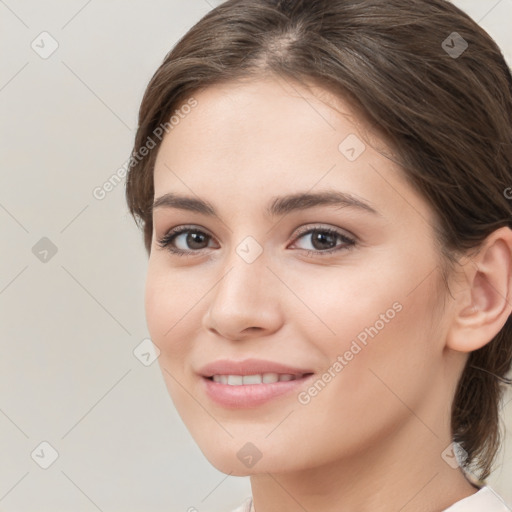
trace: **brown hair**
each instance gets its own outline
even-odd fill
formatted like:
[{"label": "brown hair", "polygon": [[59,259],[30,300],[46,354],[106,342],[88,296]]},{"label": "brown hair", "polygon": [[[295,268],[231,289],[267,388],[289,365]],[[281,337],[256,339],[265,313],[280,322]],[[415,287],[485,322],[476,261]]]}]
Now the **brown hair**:
[{"label": "brown hair", "polygon": [[[349,98],[389,141],[408,180],[430,204],[439,221],[435,227],[445,260],[454,263],[456,255],[475,248],[492,232],[502,226],[512,227],[510,204],[503,190],[512,185],[512,76],[500,50],[489,35],[463,11],[443,0],[228,0],[204,16],[169,52],[149,83],[140,107],[139,122],[126,185],[126,195],[131,215],[143,229],[146,251],[151,252],[152,233],[153,169],[159,144],[144,158],[133,158],[184,101],[194,93],[214,84],[247,78],[259,78],[264,73],[273,73],[297,81],[313,80]],[[451,423],[453,439],[468,453],[463,467],[478,472],[482,480],[489,476],[500,442],[499,407],[503,391],[502,385],[512,362],[512,322],[510,316],[499,334],[484,347],[471,353],[458,385],[453,402]]]}]

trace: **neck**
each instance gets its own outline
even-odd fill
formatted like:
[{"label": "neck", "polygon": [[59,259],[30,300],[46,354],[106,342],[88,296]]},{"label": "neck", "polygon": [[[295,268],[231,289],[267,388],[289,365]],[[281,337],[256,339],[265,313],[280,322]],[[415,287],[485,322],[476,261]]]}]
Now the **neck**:
[{"label": "neck", "polygon": [[478,489],[467,480],[460,468],[453,468],[440,456],[450,443],[449,425],[445,425],[443,435],[432,431],[416,416],[412,416],[401,429],[381,437],[363,451],[349,457],[336,460],[320,467],[301,469],[292,472],[268,473],[250,476],[255,512],[349,512],[441,512],[458,501],[475,493]]}]

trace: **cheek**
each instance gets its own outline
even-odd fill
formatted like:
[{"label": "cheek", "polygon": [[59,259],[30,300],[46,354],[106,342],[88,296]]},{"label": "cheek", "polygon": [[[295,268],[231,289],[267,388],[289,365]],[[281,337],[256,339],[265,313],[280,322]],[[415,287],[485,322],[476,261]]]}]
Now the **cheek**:
[{"label": "cheek", "polygon": [[173,319],[168,316],[168,312],[172,310],[171,304],[167,304],[172,300],[172,296],[167,296],[164,292],[166,287],[161,276],[156,273],[150,262],[146,279],[145,290],[145,313],[147,325],[152,339],[162,350],[161,344],[168,329],[173,325],[172,321]]},{"label": "cheek", "polygon": [[[327,459],[335,452],[348,454],[355,453],[383,437],[385,432],[393,432],[412,417],[410,410],[421,411],[439,366],[435,350],[431,341],[436,334],[431,330],[431,298],[423,287],[410,294],[400,294],[398,289],[379,294],[379,298],[365,303],[365,307],[345,301],[346,315],[338,314],[337,323],[333,325],[338,334],[328,342],[322,342],[323,351],[327,358],[327,366],[317,380],[301,396],[294,420],[296,429],[290,427],[283,435],[281,442],[286,443],[286,436],[296,436],[295,442],[303,441],[299,432],[322,432],[321,438],[331,440],[328,446],[319,439],[314,449],[318,457]],[[388,320],[388,324],[378,316],[381,312]],[[357,336],[363,332],[365,343]]]},{"label": "cheek", "polygon": [[188,294],[179,293],[180,287],[170,276],[169,271],[150,264],[147,275],[145,291],[145,307],[146,321],[152,341],[160,350],[158,361],[169,395],[180,415],[189,410],[191,406],[188,395],[179,384],[185,381],[185,377],[187,358],[191,346],[190,339],[190,328],[192,317],[192,305]]},{"label": "cheek", "polygon": [[[439,299],[434,290],[436,276],[434,274],[412,292],[411,279],[387,281],[388,286],[377,286],[380,291],[375,301],[366,301],[363,308],[352,306],[349,335],[338,348],[338,354],[342,349],[346,364],[337,383],[337,403],[342,395],[347,408],[353,411],[359,419],[384,425],[393,418],[398,419],[409,413],[404,403],[415,411],[429,393],[430,387],[441,364],[443,335],[436,327],[435,301]],[[344,325],[340,321],[339,329]]]},{"label": "cheek", "polygon": [[[417,266],[409,265],[395,255],[387,263],[384,258],[362,271],[340,270],[339,277],[327,281],[327,277],[318,275],[313,279],[303,280],[296,294],[308,297],[308,306],[323,322],[319,331],[319,321],[301,324],[302,328],[323,354],[326,367],[337,375],[344,374],[344,381],[339,390],[350,401],[352,397],[388,392],[371,371],[378,375],[382,372],[397,389],[407,388],[413,393],[423,385],[421,379],[429,379],[442,354],[443,333],[437,328],[436,303],[441,300],[435,283],[440,279],[438,272],[431,272],[435,265],[428,262]],[[417,381],[417,389],[409,384]]]},{"label": "cheek", "polygon": [[171,272],[150,263],[146,280],[145,293],[145,311],[147,326],[153,342],[157,345],[161,352],[159,360],[168,367],[171,362],[174,367],[185,355],[190,343],[185,343],[190,336],[185,333],[190,333],[191,323],[193,319],[197,323],[197,314],[194,316],[194,307],[200,299],[199,293],[190,291],[189,284],[181,283],[175,279],[171,279]]},{"label": "cheek", "polygon": [[409,276],[399,273],[396,263],[386,268],[385,262],[381,260],[376,264],[365,265],[363,269],[353,265],[336,268],[325,268],[309,271],[300,279],[293,275],[287,276],[288,282],[294,282],[293,290],[298,297],[305,297],[304,304],[309,311],[302,306],[291,322],[300,324],[299,329],[304,330],[304,338],[314,341],[328,355],[342,353],[349,348],[353,340],[358,339],[364,347],[365,342],[376,337],[382,338],[384,333],[389,330],[392,324],[400,324],[404,302],[410,302],[406,294],[410,291]]}]

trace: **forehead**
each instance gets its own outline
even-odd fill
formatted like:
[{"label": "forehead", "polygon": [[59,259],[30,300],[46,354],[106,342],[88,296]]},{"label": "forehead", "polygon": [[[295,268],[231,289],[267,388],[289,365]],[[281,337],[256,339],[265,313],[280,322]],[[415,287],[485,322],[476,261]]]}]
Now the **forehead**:
[{"label": "forehead", "polygon": [[[341,136],[346,132],[352,132],[362,129],[374,136],[375,142],[380,140],[371,130],[369,124],[350,102],[311,82],[302,84],[270,75],[257,80],[246,79],[214,85],[200,91],[193,95],[197,105],[189,114],[179,116],[180,130],[172,129],[180,134],[172,138],[176,144],[186,138],[190,144],[190,130],[196,138],[201,140],[201,144],[207,151],[223,140],[241,141],[258,143],[267,142],[267,148],[260,148],[260,154],[264,150],[277,145],[282,148],[294,145],[298,138],[306,136],[323,138],[327,136],[329,141],[333,141],[335,151]],[[231,151],[242,151],[246,146],[232,146]],[[300,152],[301,146],[295,146],[295,151]]]},{"label": "forehead", "polygon": [[192,95],[197,105],[192,109],[187,109],[188,113],[174,116],[172,128],[164,138],[158,152],[155,169],[157,176],[164,162],[184,169],[193,162],[205,170],[222,169],[224,173],[234,166],[238,166],[239,173],[255,164],[262,170],[262,166],[275,170],[274,175],[281,175],[292,167],[296,178],[298,174],[297,163],[301,162],[311,168],[318,168],[327,158],[334,163],[340,158],[339,144],[349,135],[358,132],[358,126],[364,127],[349,104],[317,86],[304,87],[300,84],[270,76],[260,80],[229,82],[211,86]]},{"label": "forehead", "polygon": [[[387,203],[406,212],[413,202],[423,201],[405,182],[397,165],[380,153],[390,154],[391,150],[379,135],[348,101],[316,85],[305,87],[297,83],[272,77],[255,81],[231,82],[209,87],[193,95],[197,106],[180,116],[179,121],[164,138],[157,155],[154,174],[155,197],[172,190],[203,197],[207,195],[224,202],[243,203],[240,196],[253,202],[258,198],[318,188],[343,190],[383,206]],[[428,216],[426,205],[422,205],[424,214]]]}]

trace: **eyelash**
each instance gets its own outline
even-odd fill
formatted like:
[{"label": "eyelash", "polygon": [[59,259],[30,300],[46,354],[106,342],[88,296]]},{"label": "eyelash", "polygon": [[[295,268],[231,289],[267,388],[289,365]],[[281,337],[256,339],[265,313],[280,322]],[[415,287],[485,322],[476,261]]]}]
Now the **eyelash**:
[{"label": "eyelash", "polygon": [[[298,234],[294,241],[304,236],[315,232],[326,233],[330,235],[335,236],[342,240],[347,245],[338,246],[332,249],[320,250],[313,250],[301,249],[307,252],[307,256],[323,256],[342,251],[351,249],[357,244],[355,240],[335,229],[323,227],[314,227],[303,231]],[[167,233],[158,241],[158,245],[162,248],[167,250],[174,255],[181,256],[193,256],[203,249],[186,251],[170,246],[175,238],[181,234],[189,232],[205,235],[211,239],[212,237],[203,231],[192,226],[181,226],[171,230]]]}]

